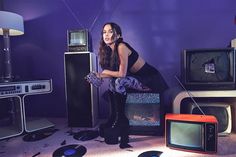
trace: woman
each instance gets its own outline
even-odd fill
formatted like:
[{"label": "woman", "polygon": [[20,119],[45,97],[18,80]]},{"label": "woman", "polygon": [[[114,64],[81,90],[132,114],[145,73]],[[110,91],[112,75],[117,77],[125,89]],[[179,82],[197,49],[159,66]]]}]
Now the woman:
[{"label": "woman", "polygon": [[129,122],[125,115],[125,107],[126,95],[127,89],[134,89],[139,91],[143,91],[163,93],[168,87],[165,81],[157,70],[153,67],[144,61],[132,47],[127,43],[123,41],[121,29],[117,24],[111,22],[104,24],[102,32],[102,37],[100,43],[99,54],[99,63],[103,71],[96,74],[100,78],[110,78],[109,87],[109,98],[111,105],[111,115],[107,123],[100,125],[100,132],[101,136],[105,136],[104,133],[106,134],[105,130],[108,128],[112,128],[111,132],[118,129],[118,135],[121,137],[120,142],[120,148],[124,148],[131,147],[128,145],[129,139]]}]

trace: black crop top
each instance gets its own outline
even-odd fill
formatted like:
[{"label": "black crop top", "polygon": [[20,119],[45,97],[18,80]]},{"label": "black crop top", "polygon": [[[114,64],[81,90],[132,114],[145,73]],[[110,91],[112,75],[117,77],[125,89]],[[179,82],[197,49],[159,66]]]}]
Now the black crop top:
[{"label": "black crop top", "polygon": [[123,42],[131,51],[131,53],[128,57],[128,70],[131,68],[138,59],[139,56],[136,50],[135,50],[127,43]]}]

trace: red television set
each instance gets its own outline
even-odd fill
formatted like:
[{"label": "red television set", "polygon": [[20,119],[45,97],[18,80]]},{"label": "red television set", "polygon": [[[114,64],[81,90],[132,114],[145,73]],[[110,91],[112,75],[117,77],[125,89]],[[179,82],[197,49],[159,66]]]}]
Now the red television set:
[{"label": "red television set", "polygon": [[166,146],[171,148],[176,149],[195,152],[206,153],[216,153],[217,151],[217,145],[218,135],[217,137],[218,130],[217,128],[218,124],[217,120],[214,116],[208,115],[183,114],[166,114],[165,119],[165,134]]}]

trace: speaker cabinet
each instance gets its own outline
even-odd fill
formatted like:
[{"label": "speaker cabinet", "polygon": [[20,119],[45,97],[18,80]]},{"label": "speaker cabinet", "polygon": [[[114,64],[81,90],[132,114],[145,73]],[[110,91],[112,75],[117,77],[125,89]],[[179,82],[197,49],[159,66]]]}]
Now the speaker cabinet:
[{"label": "speaker cabinet", "polygon": [[85,76],[91,71],[97,71],[97,59],[95,53],[85,52],[65,52],[64,56],[65,74],[66,97],[67,108],[68,124],[69,127],[94,127],[97,122],[98,110],[98,89],[94,87],[85,80]]}]

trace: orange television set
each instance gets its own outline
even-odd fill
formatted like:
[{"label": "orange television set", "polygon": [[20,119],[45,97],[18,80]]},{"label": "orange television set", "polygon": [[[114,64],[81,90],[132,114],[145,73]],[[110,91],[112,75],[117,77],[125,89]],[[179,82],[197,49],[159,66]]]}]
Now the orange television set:
[{"label": "orange television set", "polygon": [[208,115],[183,114],[166,114],[165,119],[165,134],[166,146],[171,148],[174,149],[184,150],[188,151],[204,153],[216,153],[217,151],[217,143],[218,135],[217,137],[218,129],[218,124],[217,120],[214,116]]}]

